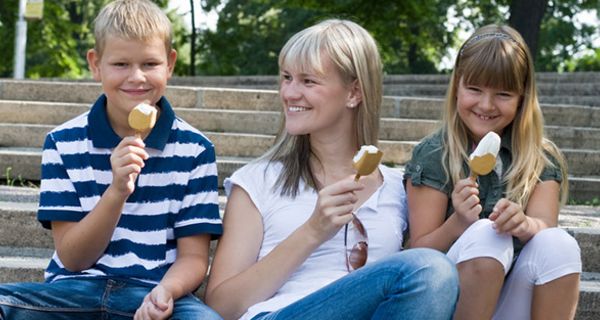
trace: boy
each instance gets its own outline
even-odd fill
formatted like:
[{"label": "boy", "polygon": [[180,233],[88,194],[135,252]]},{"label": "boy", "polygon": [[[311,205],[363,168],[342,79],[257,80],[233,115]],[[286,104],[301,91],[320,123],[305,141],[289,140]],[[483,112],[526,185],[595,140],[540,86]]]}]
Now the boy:
[{"label": "boy", "polygon": [[[209,242],[212,236],[221,235],[222,229],[218,208],[217,177],[214,148],[211,142],[198,131],[176,117],[168,101],[163,96],[176,59],[176,53],[171,47],[171,26],[167,17],[156,5],[146,0],[118,0],[104,7],[95,21],[96,47],[88,51],[87,58],[94,79],[101,81],[104,94],[95,102],[90,111],[56,128],[47,135],[43,153],[41,191],[38,218],[45,228],[51,228],[56,250],[45,274],[46,282],[0,285],[0,316],[9,319],[31,318],[50,319],[54,317],[79,319],[118,318],[155,319],[171,317],[178,319],[221,319],[192,294],[202,281],[207,271]],[[158,107],[159,113],[155,127],[137,137],[127,121],[129,112],[139,103],[147,100]]]}]

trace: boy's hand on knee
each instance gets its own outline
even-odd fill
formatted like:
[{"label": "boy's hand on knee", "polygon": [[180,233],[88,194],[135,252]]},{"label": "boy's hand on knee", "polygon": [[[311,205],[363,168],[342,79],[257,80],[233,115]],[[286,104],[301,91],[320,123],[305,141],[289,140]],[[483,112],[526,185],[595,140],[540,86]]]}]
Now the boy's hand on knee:
[{"label": "boy's hand on knee", "polygon": [[172,315],[174,302],[171,293],[166,290],[163,286],[157,285],[151,292],[147,294],[141,306],[136,311],[134,318],[136,320],[147,320],[145,319],[158,320],[167,319]]},{"label": "boy's hand on knee", "polygon": [[123,195],[129,196],[135,190],[135,180],[143,167],[144,167],[144,160],[148,159],[149,156],[145,150],[145,145],[141,139],[132,136],[123,138],[122,140],[113,151],[110,158],[113,177],[111,185],[118,192]]}]

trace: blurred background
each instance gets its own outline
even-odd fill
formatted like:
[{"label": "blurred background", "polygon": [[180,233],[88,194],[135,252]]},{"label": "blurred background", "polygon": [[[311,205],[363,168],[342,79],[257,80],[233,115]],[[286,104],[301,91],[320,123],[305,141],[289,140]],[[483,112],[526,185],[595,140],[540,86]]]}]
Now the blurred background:
[{"label": "blurred background", "polygon": [[[347,18],[357,22],[370,31],[379,44],[386,74],[426,74],[447,73],[452,66],[458,47],[475,28],[491,23],[509,24],[521,32],[534,53],[536,70],[553,72],[600,71],[600,0],[400,0],[394,1],[346,0],[155,0],[168,14],[174,26],[174,45],[180,56],[175,70],[176,76],[220,75],[277,75],[277,58],[280,48],[291,35],[304,28],[326,18]],[[42,18],[27,19],[27,38],[25,60],[25,78],[90,79],[84,54],[93,44],[93,20],[102,6],[111,1],[101,0],[68,0],[56,1],[44,0]],[[19,0],[0,0],[0,78],[12,78],[14,73],[16,27],[19,16]]]}]

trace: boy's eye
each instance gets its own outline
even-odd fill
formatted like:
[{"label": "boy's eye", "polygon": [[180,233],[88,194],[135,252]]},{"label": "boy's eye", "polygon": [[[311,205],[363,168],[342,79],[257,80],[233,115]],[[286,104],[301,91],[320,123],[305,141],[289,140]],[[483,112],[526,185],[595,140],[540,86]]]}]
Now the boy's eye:
[{"label": "boy's eye", "polygon": [[116,62],[112,64],[117,67],[122,67],[127,66],[127,64],[123,62]]},{"label": "boy's eye", "polygon": [[143,64],[146,66],[149,67],[154,67],[159,65],[159,63],[157,62],[148,62]]}]

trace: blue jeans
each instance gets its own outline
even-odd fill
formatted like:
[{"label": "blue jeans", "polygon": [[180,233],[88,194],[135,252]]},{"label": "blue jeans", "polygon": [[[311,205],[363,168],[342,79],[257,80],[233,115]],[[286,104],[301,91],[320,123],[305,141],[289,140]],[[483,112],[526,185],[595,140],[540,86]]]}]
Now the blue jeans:
[{"label": "blue jeans", "polygon": [[412,320],[423,319],[452,319],[458,295],[458,275],[454,265],[440,252],[430,249],[409,249],[367,265],[351,273],[313,293],[275,312],[258,314],[252,320],[295,319],[327,319],[331,320],[366,319],[408,319]]},{"label": "blue jeans", "polygon": [[[153,286],[136,282],[102,278],[90,279],[79,278],[58,280],[52,283],[17,283],[0,285],[0,319],[12,320],[39,319],[132,319],[136,310],[141,304],[145,295],[151,291]],[[222,319],[219,315],[204,304],[195,296],[189,294],[175,301],[172,319]]]}]

